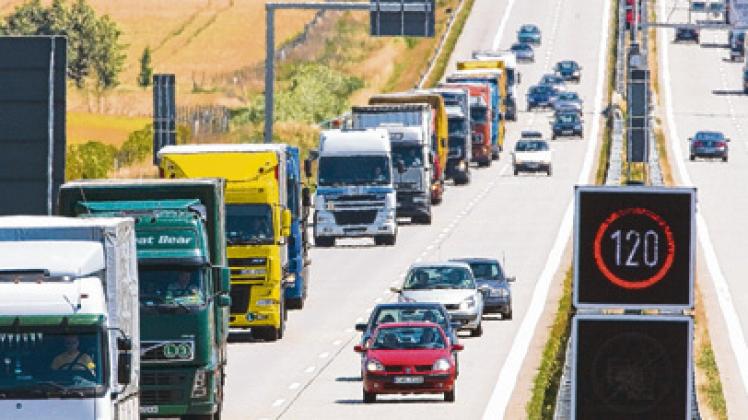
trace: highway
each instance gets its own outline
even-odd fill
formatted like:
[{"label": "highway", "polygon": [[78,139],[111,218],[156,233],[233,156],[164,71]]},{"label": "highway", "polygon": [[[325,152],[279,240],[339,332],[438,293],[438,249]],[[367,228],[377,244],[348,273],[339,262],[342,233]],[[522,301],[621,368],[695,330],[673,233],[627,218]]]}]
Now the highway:
[{"label": "highway", "polygon": [[[511,160],[507,152],[489,169],[473,170],[472,183],[465,187],[449,186],[443,204],[435,208],[433,226],[401,226],[395,247],[375,247],[368,241],[345,241],[335,249],[312,249],[310,296],[304,309],[290,313],[285,337],[276,343],[240,342],[230,344],[226,393],[223,414],[226,419],[317,418],[481,418],[488,407],[491,418],[500,417],[514,387],[516,374],[528,350],[523,340],[532,335],[551,278],[559,269],[560,256],[569,241],[573,184],[589,182],[597,139],[590,138],[600,125],[592,110],[601,108],[602,71],[608,2],[591,2],[587,0],[477,0],[453,56],[467,59],[473,49],[508,48],[515,39],[515,32],[521,23],[537,23],[543,32],[543,44],[536,52],[536,63],[521,65],[522,81],[518,94],[519,120],[508,125],[508,148],[512,147],[522,129],[540,129],[550,137],[550,112],[525,113],[524,91],[561,59],[576,59],[583,67],[582,84],[570,88],[578,91],[585,101],[585,140],[565,139],[552,142],[554,175],[511,175]],[[399,285],[409,265],[420,261],[436,261],[459,256],[491,256],[506,259],[506,271],[518,279],[513,288],[514,320],[484,319],[484,337],[460,339],[467,349],[461,354],[455,403],[444,403],[441,396],[381,396],[377,404],[363,405],[358,355],[351,349],[360,337],[352,328],[357,321],[363,321],[376,303],[395,300],[388,287]],[[528,307],[533,299],[535,311],[528,316]],[[494,392],[499,377],[502,385]]]},{"label": "highway", "polygon": [[[672,30],[659,30],[659,48],[661,67],[660,74],[671,153],[671,164],[678,183],[685,185],[694,185],[698,188],[699,216],[698,232],[700,249],[697,271],[704,296],[711,334],[728,402],[730,418],[743,417],[748,407],[748,351],[745,338],[748,334],[748,286],[746,279],[745,253],[748,235],[748,225],[745,221],[748,213],[748,198],[744,181],[748,178],[748,97],[742,93],[742,62],[728,62],[729,54],[726,31],[701,31],[701,46],[671,43],[674,35]],[[688,140],[697,130],[710,130],[723,131],[731,140],[728,162],[703,160],[689,161]],[[686,17],[684,10],[671,15],[671,21],[684,21]],[[667,2],[667,11],[660,9],[660,16],[666,16],[673,2]]]}]

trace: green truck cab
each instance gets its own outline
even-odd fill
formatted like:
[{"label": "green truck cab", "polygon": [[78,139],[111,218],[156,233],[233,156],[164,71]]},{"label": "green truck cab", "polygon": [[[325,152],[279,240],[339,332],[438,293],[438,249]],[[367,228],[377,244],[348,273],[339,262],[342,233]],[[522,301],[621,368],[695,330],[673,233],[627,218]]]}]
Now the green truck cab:
[{"label": "green truck cab", "polygon": [[141,329],[141,347],[140,412],[142,417],[159,417],[180,416],[193,419],[207,419],[220,418],[226,367],[230,278],[225,248],[224,181],[217,179],[189,179],[185,180],[117,180],[72,182],[62,186],[59,197],[59,211],[61,215],[84,217],[132,217],[135,221],[138,267],[140,282],[139,292]]}]

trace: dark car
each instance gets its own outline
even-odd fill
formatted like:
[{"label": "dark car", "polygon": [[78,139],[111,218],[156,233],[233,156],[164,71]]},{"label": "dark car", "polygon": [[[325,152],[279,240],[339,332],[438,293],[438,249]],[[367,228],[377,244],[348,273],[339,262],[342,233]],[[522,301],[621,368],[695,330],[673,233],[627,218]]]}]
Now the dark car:
[{"label": "dark car", "polygon": [[743,92],[747,94],[748,94],[748,67],[744,67],[743,70],[743,78],[742,76],[743,84]]},{"label": "dark car", "polygon": [[554,101],[558,94],[557,88],[549,85],[536,85],[529,88],[527,95],[527,110],[530,111],[535,108],[547,108],[552,106]]},{"label": "dark car", "polygon": [[517,61],[534,62],[534,49],[530,44],[526,43],[514,43],[510,48],[511,52],[514,54]]},{"label": "dark car", "polygon": [[491,258],[458,258],[451,261],[463,262],[468,264],[473,272],[476,282],[481,290],[485,290],[484,313],[500,313],[503,319],[512,319],[512,300],[510,282],[515,282],[515,277],[506,277],[502,267],[498,260]]},{"label": "dark car", "polygon": [[541,78],[538,84],[541,85],[550,85],[556,88],[557,90],[561,91],[565,90],[565,83],[564,79],[560,76],[555,74],[544,74]]},{"label": "dark car", "polygon": [[690,152],[689,157],[692,162],[696,157],[717,158],[721,158],[724,163],[728,161],[729,148],[728,145],[730,139],[726,138],[723,133],[711,131],[698,131],[693,137],[689,139],[690,147]]},{"label": "dark car", "polygon": [[699,29],[695,27],[677,27],[675,33],[675,37],[674,41],[677,42],[684,41],[688,41],[692,42],[699,43]]},{"label": "dark car", "polygon": [[565,60],[557,63],[554,68],[555,73],[566,81],[573,81],[579,83],[581,79],[581,72],[582,68],[576,61],[570,60]]},{"label": "dark car", "polygon": [[427,321],[434,322],[440,325],[449,337],[456,342],[458,340],[457,331],[454,327],[459,323],[452,323],[450,319],[449,314],[445,307],[439,303],[433,303],[417,302],[415,303],[403,302],[397,303],[388,303],[378,304],[371,312],[368,322],[364,323],[358,323],[354,326],[356,330],[362,332],[361,344],[365,343],[370,337],[375,328],[383,322],[398,322]]},{"label": "dark car", "polygon": [[552,123],[552,139],[563,136],[577,136],[581,138],[583,137],[583,124],[581,118],[577,112],[565,112],[563,113],[556,113],[554,120]]},{"label": "dark car", "polygon": [[536,25],[532,24],[526,24],[521,26],[517,32],[517,40],[522,43],[529,43],[537,45],[541,45],[541,31]]}]

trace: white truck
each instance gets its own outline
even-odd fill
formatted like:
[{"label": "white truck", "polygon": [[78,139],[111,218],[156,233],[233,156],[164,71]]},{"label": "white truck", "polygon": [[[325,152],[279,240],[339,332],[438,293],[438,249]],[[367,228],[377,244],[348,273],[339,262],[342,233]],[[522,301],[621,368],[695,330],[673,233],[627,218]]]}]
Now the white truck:
[{"label": "white truck", "polygon": [[0,419],[58,419],[133,420],[139,418],[139,340],[138,283],[134,221],[123,218],[87,219],[41,216],[0,216]]},{"label": "white truck", "polygon": [[397,104],[388,105],[353,106],[351,118],[354,128],[383,128],[388,131],[392,149],[392,157],[396,167],[400,161],[404,166],[405,172],[394,171],[394,184],[396,189],[397,217],[409,217],[412,223],[430,224],[432,219],[431,202],[431,185],[434,155],[431,146],[431,107],[426,104]]},{"label": "white truck", "polygon": [[[396,196],[393,181],[393,174],[390,139],[386,129],[360,129],[326,130],[321,133],[318,157],[317,187],[315,200],[314,229],[315,244],[319,247],[334,246],[336,238],[373,237],[376,245],[395,245],[397,232],[396,211]],[[398,165],[398,171],[403,172],[402,165]]]}]

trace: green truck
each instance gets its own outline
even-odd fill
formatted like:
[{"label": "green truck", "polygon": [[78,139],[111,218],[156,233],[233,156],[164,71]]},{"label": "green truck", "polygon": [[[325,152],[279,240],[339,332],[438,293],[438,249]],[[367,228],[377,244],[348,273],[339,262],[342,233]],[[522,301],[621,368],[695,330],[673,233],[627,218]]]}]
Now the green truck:
[{"label": "green truck", "polygon": [[220,419],[226,367],[230,279],[225,246],[224,181],[217,179],[183,179],[179,180],[111,180],[71,182],[62,186],[59,196],[59,214],[68,216],[89,217],[132,217],[135,221],[139,282],[141,343],[140,417],[166,417],[179,416],[185,419]]}]

